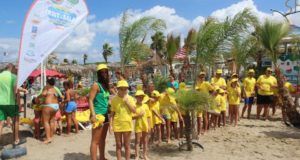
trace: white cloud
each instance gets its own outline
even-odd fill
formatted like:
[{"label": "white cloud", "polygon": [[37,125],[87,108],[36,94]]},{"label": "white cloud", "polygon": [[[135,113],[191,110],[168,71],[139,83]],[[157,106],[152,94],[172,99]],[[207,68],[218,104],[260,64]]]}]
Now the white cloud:
[{"label": "white cloud", "polygon": [[262,23],[266,18],[278,21],[283,21],[284,19],[281,15],[274,13],[275,14],[271,14],[259,11],[253,0],[243,0],[228,7],[214,11],[211,15],[212,17],[217,18],[217,19],[222,21],[226,19],[226,17],[232,17],[236,15],[238,13],[242,11],[246,8],[249,8],[251,12],[252,13],[259,18],[259,19]]},{"label": "white cloud", "polygon": [[74,53],[86,52],[89,50],[93,43],[96,34],[95,32],[91,30],[90,24],[85,20],[80,24],[80,25],[76,27],[72,34],[55,50],[58,52],[76,52]]},{"label": "white cloud", "polygon": [[[15,38],[0,38],[0,62],[15,62],[16,60],[17,54],[18,56],[19,44],[20,43],[19,39]],[[7,56],[4,56],[4,52],[8,53],[7,54]]]}]

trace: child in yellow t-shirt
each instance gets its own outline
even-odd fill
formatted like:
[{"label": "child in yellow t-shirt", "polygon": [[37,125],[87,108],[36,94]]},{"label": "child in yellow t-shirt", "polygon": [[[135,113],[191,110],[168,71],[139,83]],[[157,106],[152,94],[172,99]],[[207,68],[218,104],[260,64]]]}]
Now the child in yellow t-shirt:
[{"label": "child in yellow t-shirt", "polygon": [[235,121],[235,125],[233,126],[237,126],[237,124],[239,116],[239,108],[241,96],[241,89],[238,84],[238,79],[236,78],[237,79],[232,79],[231,84],[227,89],[228,91],[228,97],[230,117],[230,124],[234,123],[233,122],[233,120]]},{"label": "child in yellow t-shirt", "polygon": [[[161,110],[164,118],[166,122],[166,127],[167,133],[166,135],[167,139],[167,143],[169,143],[171,138],[171,121],[174,131],[175,138],[178,139],[177,124],[178,116],[181,120],[183,119],[179,110],[174,96],[175,92],[176,91],[172,88],[167,88],[165,94],[162,95],[160,101]],[[164,130],[162,127],[162,132],[163,134]]]},{"label": "child in yellow t-shirt", "polygon": [[226,111],[227,109],[226,104],[227,106],[226,101],[225,91],[223,89],[219,89],[218,92],[221,98],[220,101],[221,105],[220,103],[220,116],[218,121],[218,125],[220,128],[221,124],[221,120],[224,128],[225,124],[226,126]]},{"label": "child in yellow t-shirt", "polygon": [[154,134],[158,139],[158,143],[160,143],[162,142],[161,131],[161,125],[165,123],[165,122],[162,116],[161,117],[160,108],[160,101],[159,103],[160,93],[157,91],[155,90],[151,92],[151,101],[149,102],[149,106],[151,109],[153,118],[154,130]]},{"label": "child in yellow t-shirt", "polygon": [[129,88],[127,81],[123,80],[119,80],[117,84],[118,94],[114,97],[113,97],[111,101],[111,105],[110,130],[113,130],[114,132],[116,143],[116,147],[117,159],[121,159],[122,158],[121,153],[122,146],[124,143],[125,151],[125,157],[126,159],[130,159],[130,141],[132,129],[132,119],[133,113],[137,112],[136,111],[135,102],[134,98],[128,95],[128,86]]},{"label": "child in yellow t-shirt", "polygon": [[214,105],[209,112],[211,115],[211,116],[209,124],[211,128],[215,129],[218,123],[218,122],[220,115],[222,103],[222,96],[218,93],[220,89],[221,88],[217,89],[213,95],[214,95],[215,104]]},{"label": "child in yellow t-shirt", "polygon": [[150,112],[149,107],[147,104],[143,103],[143,100],[145,95],[143,91],[142,90],[138,90],[135,95],[136,99],[136,114],[133,116],[135,120],[136,118],[135,127],[135,153],[136,159],[139,159],[139,154],[140,144],[143,145],[143,157],[144,159],[148,159],[147,155],[148,149],[148,134],[150,130],[151,126],[150,125]]}]

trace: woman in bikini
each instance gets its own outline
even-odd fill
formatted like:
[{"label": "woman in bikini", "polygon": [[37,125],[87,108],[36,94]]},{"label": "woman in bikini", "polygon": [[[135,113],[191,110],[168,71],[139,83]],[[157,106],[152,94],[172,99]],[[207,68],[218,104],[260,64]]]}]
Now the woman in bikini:
[{"label": "woman in bikini", "polygon": [[68,81],[65,81],[63,84],[64,87],[66,92],[66,96],[65,103],[66,103],[65,110],[67,121],[67,133],[68,135],[71,131],[71,129],[72,121],[75,127],[75,133],[78,133],[78,121],[76,119],[76,115],[77,105],[75,101],[78,97],[77,92],[73,90],[73,86],[72,82]]},{"label": "woman in bikini", "polygon": [[47,80],[47,84],[44,88],[41,95],[39,95],[45,98],[45,102],[42,109],[42,117],[44,126],[46,133],[46,138],[44,142],[46,144],[51,143],[55,128],[55,115],[59,108],[58,99],[59,95],[60,96],[56,89],[54,87],[55,83],[55,79],[53,78],[51,78]]}]

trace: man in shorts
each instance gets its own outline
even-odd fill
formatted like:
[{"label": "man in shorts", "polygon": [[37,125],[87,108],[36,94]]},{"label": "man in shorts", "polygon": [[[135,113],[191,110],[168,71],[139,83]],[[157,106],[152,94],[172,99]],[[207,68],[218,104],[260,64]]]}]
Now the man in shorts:
[{"label": "man in shorts", "polygon": [[2,134],[2,130],[4,122],[7,118],[7,117],[11,117],[15,120],[15,124],[13,128],[15,129],[15,140],[14,144],[17,145],[24,143],[25,143],[25,140],[20,140],[19,135],[19,110],[18,106],[16,102],[16,91],[15,87],[16,83],[16,75],[13,73],[16,73],[16,69],[14,65],[12,64],[8,64],[6,68],[3,72],[0,73],[0,137]]}]

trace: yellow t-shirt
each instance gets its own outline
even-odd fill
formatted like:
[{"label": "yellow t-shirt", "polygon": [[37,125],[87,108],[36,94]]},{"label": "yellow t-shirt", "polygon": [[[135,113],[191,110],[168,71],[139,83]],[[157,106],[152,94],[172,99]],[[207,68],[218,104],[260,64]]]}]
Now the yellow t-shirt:
[{"label": "yellow t-shirt", "polygon": [[240,103],[240,99],[241,91],[240,87],[237,86],[236,88],[232,88],[230,85],[227,89],[228,93],[227,98],[228,96],[228,101],[230,105],[239,105]]},{"label": "yellow t-shirt", "polygon": [[[112,98],[111,103],[111,111],[115,113],[113,119],[113,131],[116,132],[128,132],[132,131],[132,113],[128,107],[125,103],[123,99],[124,98],[118,97],[120,96],[116,96]],[[129,102],[132,106],[135,106],[135,102],[134,98],[128,95],[127,94]]]},{"label": "yellow t-shirt", "polygon": [[295,92],[295,88],[293,86],[290,82],[285,82],[284,87],[287,88],[290,93]]},{"label": "yellow t-shirt", "polygon": [[243,82],[243,86],[245,91],[246,97],[253,97],[254,92],[255,94],[255,89],[256,79],[252,77],[253,78],[247,77],[246,77]]},{"label": "yellow t-shirt", "polygon": [[222,103],[222,99],[223,99],[221,95],[218,95],[214,98],[215,102],[215,107],[214,105],[212,109],[217,113],[220,113],[221,111]]},{"label": "yellow t-shirt", "polygon": [[150,119],[151,114],[149,108],[150,107],[146,104],[141,104],[143,105],[136,105],[136,114],[138,114],[142,112],[146,113],[141,117],[139,117],[136,119],[135,126],[135,132],[137,133],[144,132],[148,132],[150,127],[148,123],[148,118]]},{"label": "yellow t-shirt", "polygon": [[199,82],[198,81],[195,89],[199,91],[203,91],[209,93],[209,91],[213,91],[214,88],[213,87],[209,82],[205,81],[201,82],[202,83]]},{"label": "yellow t-shirt", "polygon": [[154,111],[159,114],[160,114],[160,102],[158,101],[154,102],[150,102],[149,105],[149,106],[152,112],[153,124],[157,125],[162,123],[161,119],[158,117],[153,113]]},{"label": "yellow t-shirt", "polygon": [[166,118],[170,120],[171,120],[171,115],[172,117],[173,112],[175,112],[174,107],[176,106],[176,102],[175,98],[170,97],[165,94],[164,93],[161,97],[160,102],[160,107],[162,115],[166,116],[164,117]]},{"label": "yellow t-shirt", "polygon": [[221,100],[221,111],[226,111],[227,109],[226,98],[225,94],[224,96],[220,95],[222,99]]},{"label": "yellow t-shirt", "polygon": [[226,87],[226,83],[225,79],[221,77],[219,78],[213,77],[211,80],[211,84],[215,87]]},{"label": "yellow t-shirt", "polygon": [[267,77],[266,75],[262,75],[258,78],[257,83],[260,87],[262,89],[258,89],[258,94],[261,95],[267,96],[268,95],[274,95],[274,89],[273,91],[272,86],[277,85],[277,81],[275,77],[271,76]]}]

